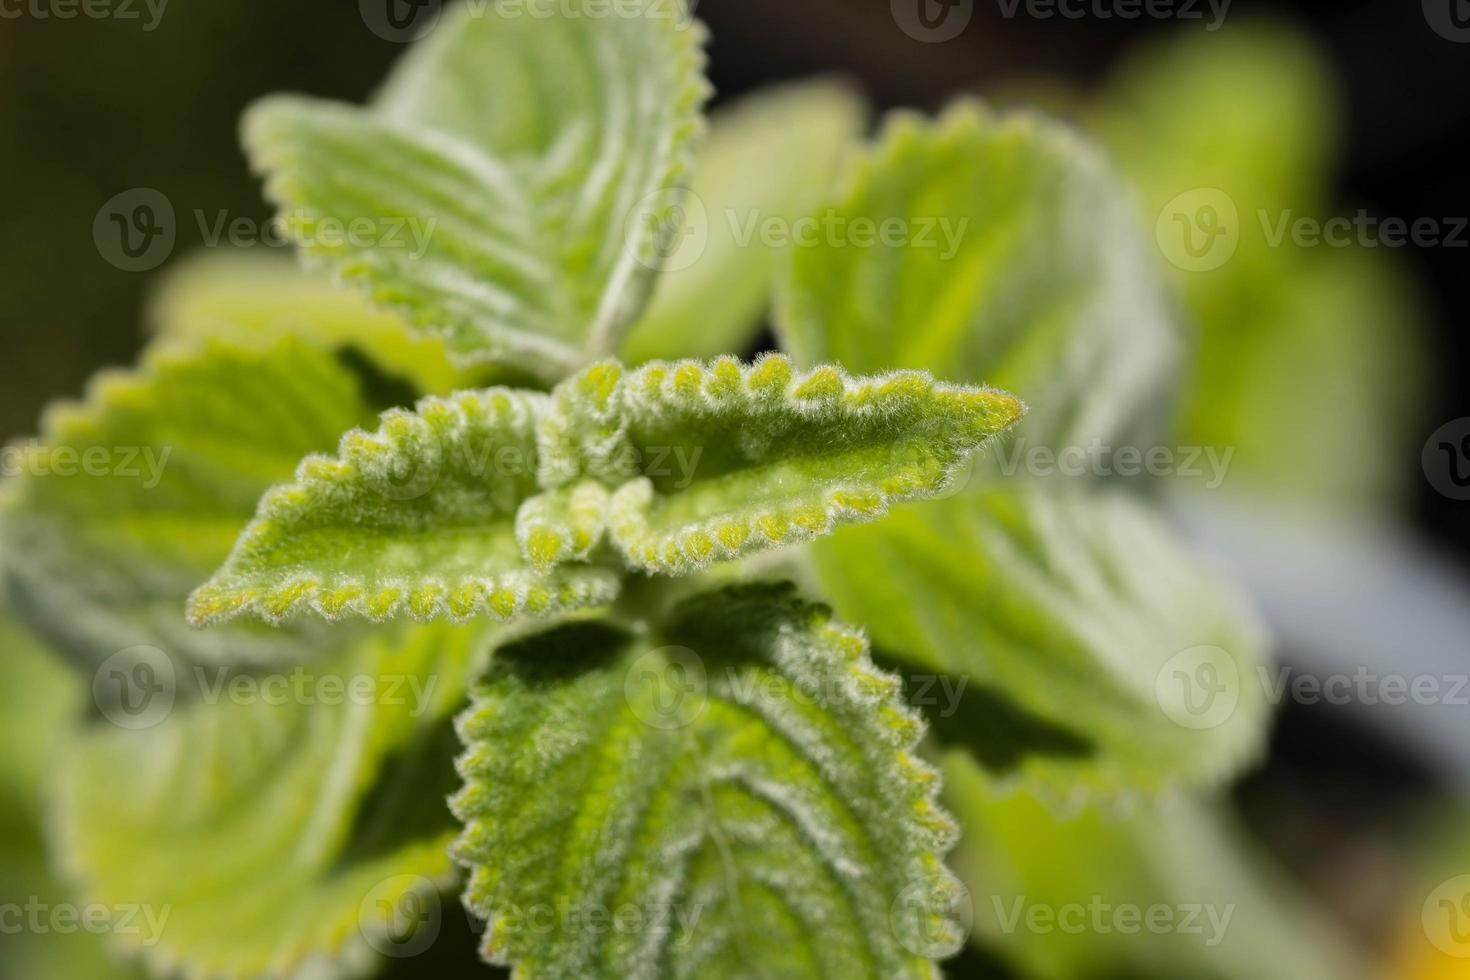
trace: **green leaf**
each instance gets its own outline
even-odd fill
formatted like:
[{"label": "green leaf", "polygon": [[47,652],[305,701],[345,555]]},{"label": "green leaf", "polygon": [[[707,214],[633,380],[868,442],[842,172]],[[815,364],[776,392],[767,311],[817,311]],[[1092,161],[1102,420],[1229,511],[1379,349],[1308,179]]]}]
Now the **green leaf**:
[{"label": "green leaf", "polygon": [[244,249],[192,258],[176,268],[171,267],[152,297],[148,318],[152,332],[167,340],[220,338],[230,339],[295,336],[326,348],[359,350],[380,372],[405,379],[419,394],[447,394],[457,390],[507,381],[485,365],[466,367],[453,363],[443,338],[417,334],[400,316],[376,310],[355,293],[335,287],[326,275],[309,272],[284,257]]},{"label": "green leaf", "polygon": [[170,712],[144,715],[139,729],[98,725],[82,737],[61,768],[54,835],[59,854],[87,900],[114,908],[141,902],[147,914],[133,933],[118,932],[117,941],[144,955],[159,974],[228,978],[360,974],[377,952],[403,956],[415,941],[431,941],[439,920],[426,918],[422,940],[410,934],[416,920],[438,908],[437,891],[456,877],[445,848],[454,839],[453,820],[440,801],[453,785],[451,715],[485,658],[485,630],[439,626],[381,631],[314,666],[277,674],[207,673],[172,675],[178,699]]},{"label": "green leaf", "polygon": [[1183,795],[1165,798],[1127,815],[1096,807],[1060,814],[1026,793],[1001,793],[964,750],[944,755],[945,801],[959,816],[966,833],[951,862],[968,888],[974,914],[973,942],[1000,951],[1020,974],[1034,980],[1072,980],[1080,976],[1210,977],[1214,980],[1258,980],[1263,977],[1290,977],[1294,980],[1360,980],[1369,973],[1353,953],[1353,941],[1312,909],[1311,904],[1219,810]]},{"label": "green leaf", "polygon": [[903,111],[890,117],[877,143],[815,218],[825,230],[816,243],[792,249],[790,268],[778,288],[777,328],[784,345],[802,364],[833,360],[854,371],[875,372],[897,367],[929,370],[946,381],[985,382],[1014,392],[1036,408],[1018,433],[1053,446],[1115,438],[1157,414],[1179,344],[1129,197],[1095,148],[1064,127],[1028,115],[1000,116],[966,101],[932,122]]},{"label": "green leaf", "polygon": [[4,656],[6,683],[0,686],[0,744],[6,747],[0,762],[0,839],[8,839],[27,834],[40,820],[42,778],[56,752],[58,737],[82,707],[83,691],[77,677],[40,645],[9,611],[0,605],[0,649]]},{"label": "green leaf", "polygon": [[610,502],[609,526],[614,541],[632,567],[679,575],[712,562],[829,533],[836,525],[881,517],[891,502],[934,494],[944,488],[962,462],[1020,417],[1025,407],[1004,391],[940,384],[918,371],[869,378],[853,378],[830,366],[798,374],[785,356],[769,355],[746,367],[731,357],[710,362],[653,362],[625,374],[614,364],[602,364],[567,382],[557,393],[583,407],[587,417],[556,415],[543,464],[567,474],[584,471],[619,485]]},{"label": "green leaf", "polygon": [[[296,97],[272,97],[251,108],[244,123],[245,142],[256,168],[268,176],[267,190],[304,252],[367,291],[375,302],[402,310],[414,327],[444,338],[452,352],[468,360],[495,360],[550,377],[564,376],[590,355],[610,352],[646,300],[660,262],[658,231],[679,199],[708,87],[702,76],[702,26],[688,20],[677,1],[640,5],[638,16],[558,17],[555,0],[499,0],[454,6],[398,68],[377,103],[368,109]],[[347,236],[355,221],[372,234]]]},{"label": "green leaf", "polygon": [[[1175,786],[1218,782],[1250,759],[1261,747],[1266,705],[1259,629],[1236,595],[1144,507],[1122,496],[1006,488],[896,510],[884,523],[845,530],[811,549],[816,573],[843,616],[864,615],[877,647],[927,678],[933,698],[941,680],[965,697],[935,723],[941,737],[990,752],[992,699],[1050,737],[1003,760],[1003,773],[1051,796],[1154,794]],[[902,574],[875,574],[874,569],[902,569]]]},{"label": "green leaf", "polygon": [[[653,633],[635,635],[601,622],[579,622],[502,648],[458,728],[469,749],[458,765],[467,785],[451,803],[467,827],[453,854],[472,871],[466,901],[490,921],[483,952],[493,962],[518,964],[518,975],[636,977],[731,976],[889,978],[938,976],[930,957],[951,953],[960,938],[946,911],[956,890],[941,858],[953,841],[953,826],[934,804],[936,774],[911,754],[923,725],[897,701],[897,679],[875,671],[861,636],[831,621],[826,610],[794,599],[789,586],[755,586],[700,596],[683,604]],[[611,925],[603,930],[579,927],[594,915]]]},{"label": "green leaf", "polygon": [[517,510],[536,493],[536,429],[548,397],[539,393],[496,388],[422,400],[414,411],[390,410],[376,432],[352,431],[343,436],[337,457],[311,456],[302,461],[294,483],[271,489],[225,565],[190,597],[189,618],[200,626],[250,613],[275,623],[308,611],[332,620],[351,614],[381,621],[406,613],[422,621],[445,617],[458,621],[487,614],[499,619],[608,602],[616,592],[616,577],[601,568],[567,565],[542,573],[523,556],[517,537]]},{"label": "green leaf", "polygon": [[184,613],[188,592],[224,560],[263,491],[288,475],[303,455],[332,446],[344,430],[372,419],[353,374],[328,353],[288,338],[259,346],[165,344],[149,350],[137,371],[104,371],[91,382],[83,402],[54,405],[43,417],[40,438],[16,445],[19,476],[5,483],[0,522],[7,585],[18,610],[51,641],[84,663],[93,663],[122,648],[146,643],[198,659],[260,660],[303,653],[271,630],[239,628],[208,636],[187,629]]},{"label": "green leaf", "polygon": [[777,255],[794,224],[829,186],[842,155],[854,145],[865,122],[864,102],[845,85],[825,79],[762,90],[713,115],[708,139],[700,149],[689,195],[682,205],[687,219],[678,250],[669,256],[650,305],[626,337],[620,351],[623,361],[635,364],[656,359],[707,358],[747,350],[766,312]]}]

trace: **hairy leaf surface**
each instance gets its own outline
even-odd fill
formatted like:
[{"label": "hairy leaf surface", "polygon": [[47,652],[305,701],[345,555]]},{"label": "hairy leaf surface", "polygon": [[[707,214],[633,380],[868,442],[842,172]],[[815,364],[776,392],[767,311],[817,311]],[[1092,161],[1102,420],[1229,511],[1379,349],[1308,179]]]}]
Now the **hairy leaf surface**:
[{"label": "hairy leaf surface", "polygon": [[897,112],[839,192],[816,215],[826,230],[817,244],[795,248],[779,294],[777,326],[784,345],[803,364],[833,360],[856,372],[917,367],[954,382],[985,382],[1013,391],[1036,408],[1019,433],[1054,446],[1114,438],[1155,414],[1178,346],[1154,269],[1158,259],[1145,248],[1130,198],[1093,146],[1069,130],[1032,116],[998,116],[972,103],[961,103],[934,122]]},{"label": "hairy leaf surface", "polygon": [[[257,169],[268,175],[267,189],[305,253],[366,290],[375,301],[401,310],[415,327],[443,338],[464,359],[504,361],[547,377],[563,376],[590,353],[608,353],[644,304],[660,262],[660,233],[685,181],[707,87],[701,73],[703,27],[687,18],[677,0],[640,6],[639,16],[560,17],[554,0],[454,5],[397,69],[377,103],[368,109],[296,97],[274,97],[257,104],[245,117],[245,141]],[[335,234],[356,222],[376,229],[365,236]]]},{"label": "hairy leaf surface", "polygon": [[375,433],[356,430],[344,435],[336,457],[312,456],[300,463],[295,482],[270,490],[224,566],[190,598],[190,619],[203,625],[248,613],[276,622],[306,611],[331,619],[352,615],[382,621],[405,613],[423,621],[444,617],[460,621],[484,614],[500,619],[605,602],[615,594],[616,580],[607,570],[568,565],[542,572],[523,555],[517,533],[517,512],[536,492],[536,428],[548,397],[531,392],[496,388],[421,401],[414,412],[390,410]]},{"label": "hairy leaf surface", "polygon": [[437,929],[438,890],[455,877],[446,849],[453,837],[452,819],[440,800],[453,787],[451,712],[460,704],[468,680],[484,665],[485,629],[442,625],[382,630],[315,666],[273,674],[216,674],[182,670],[153,697],[178,696],[169,713],[141,714],[136,730],[100,723],[81,738],[62,767],[56,826],[57,850],[88,901],[115,907],[138,901],[167,916],[157,937],[141,931],[117,936],[161,973],[224,978],[297,975],[355,976],[379,954],[398,955],[411,950],[416,928]]},{"label": "hairy leaf surface", "polygon": [[[599,365],[566,383],[584,414],[556,416],[546,459],[553,469],[570,454],[586,472],[620,484],[611,498],[609,524],[614,541],[634,568],[679,574],[719,560],[828,533],[839,524],[879,518],[893,501],[931,495],[943,489],[961,463],[1020,417],[1025,407],[1006,392],[938,383],[919,371],[853,379],[830,365],[800,374],[784,356],[772,355],[746,366],[729,357],[710,362],[653,362],[625,374],[613,364]],[[558,476],[579,469],[568,461]]]},{"label": "hairy leaf surface", "polygon": [[187,628],[184,613],[188,592],[221,563],[264,490],[288,475],[303,455],[332,446],[344,430],[372,419],[353,374],[327,353],[292,339],[279,339],[257,348],[214,343],[152,348],[137,371],[105,371],[93,380],[83,401],[52,406],[43,418],[40,437],[18,446],[23,455],[20,475],[6,482],[0,520],[6,578],[18,610],[60,647],[87,664],[133,644],[150,644],[204,659],[260,660],[290,653],[289,637],[248,627],[205,636]]},{"label": "hairy leaf surface", "polygon": [[[700,596],[680,605],[653,635],[634,635],[598,621],[573,624],[502,648],[458,728],[470,749],[458,763],[467,785],[452,801],[466,828],[453,853],[472,870],[466,901],[490,922],[483,951],[494,962],[517,964],[521,975],[553,977],[678,977],[752,975],[790,977],[890,978],[938,976],[930,957],[951,953],[961,938],[946,913],[957,892],[942,859],[955,829],[934,803],[937,776],[911,753],[923,726],[897,699],[898,681],[872,667],[863,637],[831,621],[825,609],[797,601],[786,586],[755,586]],[[602,931],[578,925],[596,913],[616,924]]]},{"label": "hairy leaf surface", "polygon": [[815,80],[760,91],[712,115],[709,136],[700,150],[689,194],[681,205],[686,220],[657,284],[653,300],[622,343],[621,359],[634,364],[656,359],[707,358],[748,350],[767,310],[776,258],[797,229],[795,224],[829,186],[844,153],[855,145],[866,116],[862,99],[837,81]]},{"label": "hairy leaf surface", "polygon": [[1262,638],[1240,599],[1143,507],[1121,496],[1030,492],[1011,487],[899,509],[881,524],[845,530],[813,547],[815,570],[843,616],[864,616],[879,649],[924,673],[938,671],[962,686],[960,707],[938,723],[941,737],[992,751],[991,740],[1015,734],[990,730],[994,709],[980,707],[996,696],[1054,734],[1051,749],[1022,750],[1002,768],[1050,794],[1156,792],[1180,783],[1213,783],[1232,773],[1261,746],[1266,694],[1260,676]]}]

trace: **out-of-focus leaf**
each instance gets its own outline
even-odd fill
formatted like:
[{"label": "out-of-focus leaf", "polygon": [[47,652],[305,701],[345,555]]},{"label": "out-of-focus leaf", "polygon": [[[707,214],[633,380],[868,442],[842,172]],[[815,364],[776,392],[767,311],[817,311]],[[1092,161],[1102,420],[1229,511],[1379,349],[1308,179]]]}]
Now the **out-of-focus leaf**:
[{"label": "out-of-focus leaf", "polygon": [[989,778],[965,750],[944,754],[945,800],[960,817],[965,835],[952,860],[968,890],[975,923],[972,941],[997,949],[1033,980],[1069,980],[1081,976],[1133,976],[1255,980],[1265,977],[1289,977],[1295,980],[1362,980],[1367,973],[1349,941],[1308,910],[1308,906],[1226,821],[1188,797],[1172,797],[1128,816],[1092,809],[1060,816],[1027,793],[997,794]]},{"label": "out-of-focus leaf", "polygon": [[863,101],[845,86],[821,79],[762,91],[714,115],[707,138],[699,153],[689,196],[682,205],[687,219],[679,248],[669,258],[650,305],[622,343],[621,358],[632,365],[653,359],[708,358],[745,351],[766,312],[777,253],[811,203],[827,189],[844,153],[854,144],[866,119]]},{"label": "out-of-focus leaf", "polygon": [[328,348],[360,350],[382,373],[407,380],[418,394],[441,394],[491,383],[493,371],[485,366],[463,367],[453,363],[443,338],[417,335],[400,316],[375,309],[356,293],[336,287],[325,274],[309,272],[283,257],[243,250],[194,258],[169,272],[154,295],[148,319],[153,332],[166,339],[253,338],[292,335]]},{"label": "out-of-focus leaf", "polygon": [[[1266,702],[1261,676],[1262,637],[1238,597],[1145,508],[1123,496],[1033,490],[1011,486],[898,509],[883,522],[844,530],[812,546],[815,572],[843,617],[863,617],[879,649],[922,677],[940,736],[992,753],[996,738],[1010,746],[987,762],[1053,798],[1157,792],[1181,784],[1214,783],[1236,772],[1262,744]],[[1012,722],[993,724],[1002,709]]]},{"label": "out-of-focus leaf", "polygon": [[223,566],[189,598],[189,618],[199,626],[250,614],[276,623],[306,611],[332,620],[351,615],[381,621],[408,614],[421,621],[444,618],[460,621],[487,614],[505,622],[517,616],[606,603],[616,594],[616,577],[601,568],[533,562],[521,549],[516,522],[518,509],[537,493],[537,428],[548,400],[544,394],[495,388],[420,401],[413,411],[391,410],[375,432],[355,430],[344,435],[336,457],[310,456],[300,463],[294,482],[274,488],[262,498],[256,516]]},{"label": "out-of-focus leaf", "polygon": [[[443,339],[463,359],[499,361],[552,378],[567,374],[580,362],[614,350],[626,325],[642,310],[661,262],[661,236],[685,182],[708,88],[702,74],[702,26],[688,18],[678,1],[640,6],[636,16],[566,16],[553,0],[497,0],[458,4],[445,12],[433,32],[409,53],[371,109],[297,97],[273,97],[252,107],[244,123],[245,143],[291,233],[309,257],[328,263],[345,281],[364,287],[375,302],[401,310],[413,326]],[[346,234],[357,222],[375,229],[365,237]]]},{"label": "out-of-focus leaf", "polygon": [[372,419],[353,374],[328,353],[289,337],[255,347],[214,341],[181,347],[172,343],[149,351],[136,371],[105,371],[92,381],[83,402],[54,405],[45,415],[39,439],[18,445],[20,474],[5,483],[0,521],[6,579],[17,610],[60,648],[88,666],[119,650],[142,643],[205,660],[264,660],[310,650],[269,629],[244,627],[207,635],[190,630],[185,622],[185,597],[224,559],[264,491],[290,474],[302,456],[332,446],[345,430]]},{"label": "out-of-focus leaf", "polygon": [[[483,950],[491,961],[517,964],[518,975],[569,977],[680,977],[753,975],[788,978],[936,978],[932,957],[950,954],[960,939],[947,910],[956,885],[941,861],[954,829],[934,804],[936,774],[912,754],[923,724],[898,702],[898,681],[873,667],[861,635],[833,622],[825,609],[802,603],[783,585],[710,593],[682,604],[648,635],[633,635],[601,622],[575,623],[503,648],[458,727],[470,750],[458,763],[467,784],[453,802],[466,827],[454,854],[472,870],[466,901],[490,922]],[[588,929],[556,909],[606,912],[609,929]]]},{"label": "out-of-focus leaf", "polygon": [[1035,408],[1018,434],[1049,445],[1084,444],[1155,423],[1178,345],[1149,252],[1138,229],[1135,205],[1096,148],[1075,132],[1035,116],[999,116],[973,103],[961,103],[933,122],[908,113],[896,113],[838,194],[817,215],[827,229],[820,244],[792,249],[792,266],[780,285],[777,324],[783,343],[802,362],[834,360],[854,371],[872,372],[898,367],[929,370],[947,380],[990,383],[1014,392]]},{"label": "out-of-focus leaf", "polygon": [[483,628],[439,626],[379,631],[316,665],[276,674],[204,673],[194,685],[178,684],[178,702],[149,728],[113,727],[101,722],[79,739],[62,766],[55,827],[58,852],[88,902],[114,907],[141,902],[158,927],[117,933],[117,940],[161,972],[204,978],[361,974],[377,954],[406,955],[439,928],[437,891],[455,877],[446,849],[453,836],[453,820],[442,800],[454,784],[451,712],[461,703],[469,679],[483,666],[487,643]]}]

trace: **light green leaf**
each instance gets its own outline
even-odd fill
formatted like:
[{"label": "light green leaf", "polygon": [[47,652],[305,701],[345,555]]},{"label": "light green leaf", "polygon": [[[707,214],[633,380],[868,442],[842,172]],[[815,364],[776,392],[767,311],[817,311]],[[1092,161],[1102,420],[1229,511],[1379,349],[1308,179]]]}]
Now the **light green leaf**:
[{"label": "light green leaf", "polygon": [[[825,609],[799,602],[786,586],[756,586],[706,595],[686,602],[651,633],[633,634],[601,622],[579,622],[502,648],[458,728],[470,749],[458,764],[467,784],[451,803],[467,826],[453,854],[472,871],[466,901],[490,922],[483,951],[492,962],[518,964],[518,975],[558,977],[663,977],[734,976],[876,978],[937,977],[931,957],[951,953],[961,938],[947,913],[956,885],[941,863],[954,829],[934,803],[937,776],[911,754],[923,725],[897,701],[898,681],[872,667],[862,636],[831,621]],[[612,924],[601,931],[578,926],[593,914]]]},{"label": "light green leaf", "polygon": [[387,376],[404,379],[420,394],[440,394],[509,381],[487,365],[463,366],[454,363],[442,337],[425,336],[412,330],[402,317],[375,309],[356,293],[335,287],[327,276],[306,271],[285,257],[244,249],[193,258],[170,270],[154,293],[147,318],[152,332],[166,340],[295,336],[321,346],[358,351]]},{"label": "light green leaf", "polygon": [[1033,980],[1072,980],[1080,976],[1208,977],[1212,980],[1258,980],[1263,977],[1289,977],[1295,980],[1360,980],[1369,974],[1353,951],[1351,939],[1314,911],[1310,903],[1218,809],[1184,795],[1167,797],[1127,815],[1098,808],[1060,814],[1025,793],[1000,793],[967,751],[952,751],[944,754],[945,801],[960,817],[965,834],[952,862],[968,889],[975,919],[972,941],[999,952],[1020,974]]},{"label": "light green leaf", "polygon": [[137,371],[105,371],[90,383],[85,401],[52,406],[43,418],[40,438],[16,445],[20,475],[5,482],[0,520],[6,579],[17,610],[59,647],[88,665],[130,645],[149,644],[203,659],[258,660],[302,653],[285,637],[267,630],[241,628],[205,636],[187,628],[184,613],[188,592],[223,560],[264,490],[289,475],[302,456],[332,446],[344,430],[372,419],[353,374],[329,354],[292,339],[280,339],[257,348],[213,343],[152,348]]},{"label": "light green leaf", "polygon": [[[555,0],[499,0],[454,6],[400,65],[371,109],[295,97],[273,97],[252,107],[244,123],[245,141],[256,168],[268,176],[267,190],[304,252],[368,291],[375,302],[402,310],[414,327],[444,338],[451,351],[468,360],[498,360],[549,377],[563,376],[591,354],[608,353],[645,303],[659,264],[659,233],[684,184],[708,86],[701,75],[703,28],[686,17],[678,0],[639,6],[638,16],[560,17]],[[375,230],[367,236],[343,235],[356,221]]]},{"label": "light green leaf", "polygon": [[678,249],[669,257],[649,307],[624,340],[620,357],[632,365],[656,359],[705,358],[747,350],[767,309],[776,256],[799,219],[830,184],[842,155],[854,145],[866,119],[863,101],[846,86],[826,79],[762,90],[713,115],[708,138],[700,150],[690,192],[682,207],[687,218]]},{"label": "light green leaf", "polygon": [[[1007,488],[899,509],[882,523],[845,530],[813,547],[816,574],[843,616],[864,615],[878,648],[927,678],[935,698],[935,673],[964,698],[935,723],[942,737],[996,755],[994,740],[1017,740],[1023,722],[1043,738],[1038,746],[1008,746],[995,767],[1051,796],[1153,794],[1177,785],[1214,783],[1233,773],[1261,747],[1266,709],[1260,629],[1235,594],[1142,505],[1121,496]],[[998,732],[992,702],[1018,717]],[[902,574],[879,574],[874,569],[902,569]]]},{"label": "light green leaf", "polygon": [[1013,392],[1036,408],[1018,433],[1053,446],[1115,438],[1157,415],[1179,345],[1130,199],[1095,147],[1065,127],[1029,115],[999,116],[967,101],[932,122],[905,112],[891,116],[879,140],[817,217],[825,230],[818,243],[792,249],[790,268],[778,288],[777,325],[784,346],[805,364],[833,360],[854,371],[873,372],[896,368],[925,369],[948,381],[986,382]]},{"label": "light green leaf", "polygon": [[39,822],[42,779],[54,755],[59,736],[80,709],[84,697],[80,679],[42,647],[11,613],[0,605],[0,654],[4,659],[6,682],[0,686],[0,744],[6,747],[0,762],[0,841],[28,835]]},{"label": "light green leaf", "polygon": [[451,711],[461,703],[467,682],[484,664],[485,630],[441,626],[381,631],[316,666],[275,674],[175,674],[178,698],[171,711],[145,714],[136,729],[99,724],[80,739],[60,772],[55,838],[58,852],[88,901],[114,908],[144,902],[134,929],[116,936],[161,974],[209,978],[361,975],[378,952],[401,955],[439,927],[437,891],[456,877],[445,848],[453,840],[453,821],[441,801],[453,784]]},{"label": "light green leaf", "polygon": [[276,623],[307,610],[332,620],[351,614],[381,621],[406,613],[422,621],[443,617],[459,621],[487,614],[499,619],[608,602],[616,592],[616,579],[608,570],[568,564],[543,574],[523,556],[517,537],[516,511],[536,493],[536,428],[548,397],[537,393],[495,388],[420,401],[414,412],[391,410],[376,432],[353,431],[343,436],[337,457],[311,456],[302,461],[293,483],[270,490],[224,566],[190,597],[189,618],[201,626],[249,613]]},{"label": "light green leaf", "polygon": [[830,366],[798,374],[785,356],[769,355],[746,367],[731,357],[711,362],[653,362],[624,374],[613,364],[601,364],[563,385],[590,414],[584,419],[555,416],[545,458],[568,474],[580,470],[620,483],[610,502],[609,526],[614,541],[632,567],[679,575],[712,562],[825,534],[839,524],[877,519],[893,501],[931,495],[943,489],[961,463],[1020,417],[1025,407],[1006,392],[937,383],[919,371],[855,379]]}]

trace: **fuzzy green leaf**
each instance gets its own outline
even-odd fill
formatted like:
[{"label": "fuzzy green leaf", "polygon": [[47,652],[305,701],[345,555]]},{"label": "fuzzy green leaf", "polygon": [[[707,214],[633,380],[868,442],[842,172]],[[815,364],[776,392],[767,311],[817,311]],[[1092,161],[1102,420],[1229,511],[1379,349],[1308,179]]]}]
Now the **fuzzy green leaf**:
[{"label": "fuzzy green leaf", "polygon": [[860,373],[905,368],[925,369],[948,381],[985,382],[1013,391],[1036,408],[1019,433],[1054,446],[1118,437],[1155,413],[1179,346],[1131,200],[1095,148],[1068,129],[1032,116],[999,116],[964,102],[933,122],[905,112],[892,115],[876,145],[857,165],[848,182],[815,217],[826,230],[816,243],[796,248],[778,294],[777,325],[784,346],[805,364],[832,360]]},{"label": "fuzzy green leaf", "polygon": [[[936,725],[942,737],[993,753],[992,738],[1015,738],[1016,731],[993,732],[994,709],[979,706],[994,698],[1050,737],[1041,747],[1017,746],[998,768],[1051,795],[1155,793],[1176,785],[1214,783],[1235,772],[1262,744],[1266,703],[1259,629],[1236,595],[1142,506],[1121,496],[1029,491],[1009,487],[896,510],[885,522],[841,532],[812,549],[817,574],[843,616],[863,615],[879,648],[922,674],[938,674],[964,697]],[[889,567],[903,574],[874,574]]]},{"label": "fuzzy green leaf", "polygon": [[709,135],[700,149],[689,195],[682,205],[687,219],[678,248],[670,255],[649,306],[624,340],[619,356],[633,365],[655,359],[706,358],[748,350],[767,309],[776,259],[798,220],[829,186],[843,154],[855,145],[866,116],[862,100],[845,86],[825,79],[762,90],[713,115]]},{"label": "fuzzy green leaf", "polygon": [[[923,724],[897,701],[898,681],[872,667],[863,637],[831,621],[825,609],[801,603],[786,586],[755,586],[700,596],[682,604],[652,634],[635,635],[596,621],[573,624],[502,648],[458,728],[470,749],[458,764],[467,784],[452,803],[467,826],[453,853],[472,871],[466,901],[490,922],[483,951],[492,962],[518,964],[518,975],[556,977],[649,977],[741,976],[864,978],[936,977],[931,957],[951,953],[960,938],[947,913],[956,888],[941,859],[953,840],[953,824],[935,805],[936,775],[912,754]],[[605,930],[582,927],[594,915],[609,924]]]},{"label": "fuzzy green leaf", "polygon": [[564,412],[554,415],[543,461],[545,482],[583,471],[618,485],[610,502],[609,527],[614,541],[633,568],[680,575],[715,561],[826,534],[839,524],[876,519],[895,501],[932,495],[945,487],[960,464],[1020,417],[1025,407],[1006,392],[936,383],[920,371],[854,379],[829,366],[798,374],[785,356],[771,355],[745,367],[731,357],[711,362],[652,362],[625,374],[614,364],[601,364],[566,382],[557,394],[583,414]]},{"label": "fuzzy green leaf", "polygon": [[[707,86],[702,77],[702,27],[686,17],[678,0],[642,5],[637,16],[559,16],[555,0],[499,0],[454,6],[398,68],[377,103],[368,109],[296,97],[273,97],[252,107],[244,123],[245,141],[256,168],[268,176],[267,190],[304,252],[367,290],[375,302],[400,309],[415,327],[444,337],[452,351],[468,360],[499,360],[548,377],[563,376],[590,353],[609,353],[646,300],[659,264],[659,234],[685,180]],[[375,229],[366,235],[333,234],[355,226]]]},{"label": "fuzzy green leaf", "polygon": [[105,371],[91,382],[85,400],[49,408],[38,439],[15,445],[20,474],[5,485],[0,521],[7,584],[18,610],[51,641],[86,664],[129,646],[148,643],[198,659],[257,660],[292,654],[285,637],[263,629],[240,628],[208,636],[188,629],[184,614],[188,592],[223,561],[262,492],[289,475],[302,456],[332,446],[344,430],[372,419],[352,372],[327,353],[291,339],[277,339],[258,348],[223,344],[155,346],[137,371]]},{"label": "fuzzy green leaf", "polygon": [[156,925],[116,936],[162,975],[219,978],[361,975],[378,952],[398,956],[414,949],[415,926],[437,930],[440,920],[426,917],[456,873],[445,850],[454,837],[453,820],[440,801],[453,785],[451,712],[461,703],[468,680],[484,665],[485,630],[442,625],[381,631],[315,666],[274,674],[194,674],[157,662],[154,686],[177,698],[168,713],[146,701],[137,728],[99,724],[82,737],[61,768],[54,837],[59,855],[87,901],[115,908],[142,901]]},{"label": "fuzzy green leaf", "polygon": [[190,597],[189,615],[199,625],[250,613],[274,622],[308,611],[332,620],[351,615],[382,621],[405,613],[423,621],[444,617],[459,621],[487,614],[499,619],[607,602],[616,592],[616,578],[599,568],[567,565],[543,573],[521,554],[516,513],[537,491],[536,429],[548,397],[537,393],[494,388],[421,401],[414,411],[390,410],[376,432],[353,431],[343,436],[337,457],[313,456],[302,461],[294,483],[271,489],[225,565]]}]

